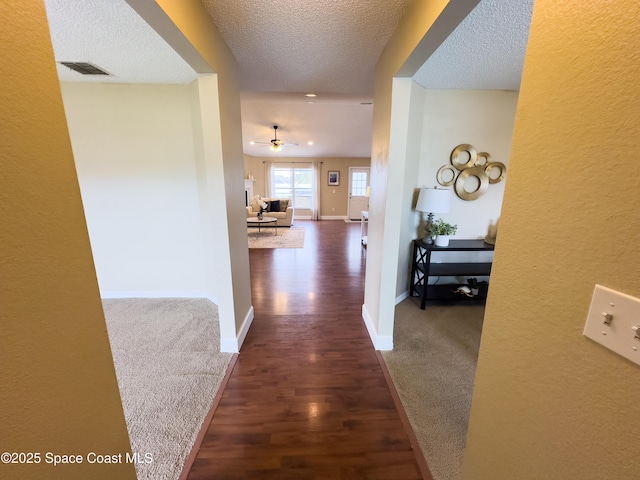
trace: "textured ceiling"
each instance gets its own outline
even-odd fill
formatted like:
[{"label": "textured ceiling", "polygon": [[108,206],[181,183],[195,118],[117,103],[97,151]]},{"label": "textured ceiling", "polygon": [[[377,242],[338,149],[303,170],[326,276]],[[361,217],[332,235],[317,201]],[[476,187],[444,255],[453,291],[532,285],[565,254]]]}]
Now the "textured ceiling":
[{"label": "textured ceiling", "polygon": [[56,61],[87,62],[92,63],[108,72],[110,76],[93,76],[83,75],[58,64],[58,74],[61,81],[70,82],[127,83],[167,83],[171,84],[188,83],[196,79],[196,74],[188,64],[143,20],[136,13],[124,0],[45,0],[45,3]]},{"label": "textured ceiling", "polygon": [[[375,65],[411,0],[352,0],[348,2],[332,0],[317,0],[310,2],[295,0],[203,0],[203,4],[239,63],[242,92],[243,148],[245,153],[256,156],[337,157],[368,157],[371,153],[372,118],[372,97]],[[271,152],[267,146],[250,142],[269,142],[273,137],[273,125],[279,125],[278,137],[285,142],[298,144],[277,153]],[[305,92],[319,95],[312,99],[304,97]]]},{"label": "textured ceiling", "polygon": [[[244,153],[262,156],[307,156],[368,157],[371,150],[372,106],[361,104],[371,102],[375,64],[411,0],[313,0],[203,0],[203,4],[240,64]],[[58,65],[60,80],[127,83],[189,83],[197,75],[124,0],[45,0],[56,60],[92,62],[110,73],[111,77],[87,77]],[[479,4],[415,75],[414,80],[427,88],[502,89],[518,90],[533,0],[482,0]],[[278,137],[286,142],[300,144],[274,155],[268,148],[250,145],[250,141],[268,141],[273,138],[273,124],[280,126]],[[301,94],[315,92],[319,96],[310,100]]]},{"label": "textured ceiling", "polygon": [[533,4],[533,0],[482,0],[478,5],[434,53],[412,79],[425,88],[440,89],[472,89],[519,90]]},{"label": "textured ceiling", "polygon": [[240,64],[242,90],[266,92],[296,92],[372,94],[375,64],[411,0],[352,0],[348,1],[324,0],[305,1],[293,0],[203,0],[203,4]]}]

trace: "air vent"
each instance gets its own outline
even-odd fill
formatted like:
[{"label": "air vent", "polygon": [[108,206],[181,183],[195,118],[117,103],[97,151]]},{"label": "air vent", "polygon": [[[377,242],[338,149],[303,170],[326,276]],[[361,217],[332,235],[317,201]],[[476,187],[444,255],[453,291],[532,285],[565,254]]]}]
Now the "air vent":
[{"label": "air vent", "polygon": [[93,64],[85,62],[67,62],[63,61],[59,63],[67,67],[72,70],[77,72],[83,75],[110,75],[110,74]]}]

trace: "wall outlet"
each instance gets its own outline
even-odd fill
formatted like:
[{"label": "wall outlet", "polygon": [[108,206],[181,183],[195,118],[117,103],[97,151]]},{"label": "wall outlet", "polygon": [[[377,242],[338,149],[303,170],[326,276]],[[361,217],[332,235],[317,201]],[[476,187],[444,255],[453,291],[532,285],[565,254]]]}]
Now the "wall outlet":
[{"label": "wall outlet", "polygon": [[606,347],[640,366],[640,299],[616,291],[600,285],[596,285],[594,291],[583,334],[587,337]]}]

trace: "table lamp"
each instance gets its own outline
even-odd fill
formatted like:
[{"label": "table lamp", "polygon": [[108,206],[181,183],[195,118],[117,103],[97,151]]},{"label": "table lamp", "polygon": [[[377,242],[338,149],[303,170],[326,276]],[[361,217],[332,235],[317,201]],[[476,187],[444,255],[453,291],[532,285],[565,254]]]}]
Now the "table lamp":
[{"label": "table lamp", "polygon": [[433,213],[448,213],[450,208],[450,190],[446,189],[442,189],[422,187],[420,190],[418,199],[416,205],[416,210],[421,212],[428,213],[428,219],[427,217],[425,242],[429,244],[434,242],[429,234],[429,231],[433,222]]}]

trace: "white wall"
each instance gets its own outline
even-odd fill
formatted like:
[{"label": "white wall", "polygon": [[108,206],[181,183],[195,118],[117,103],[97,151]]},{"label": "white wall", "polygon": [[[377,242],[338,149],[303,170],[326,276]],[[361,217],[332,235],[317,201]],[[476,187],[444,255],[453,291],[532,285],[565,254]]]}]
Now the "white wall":
[{"label": "white wall", "polygon": [[[484,238],[490,227],[499,221],[505,185],[509,177],[509,159],[518,93],[513,91],[424,90],[424,117],[422,121],[422,139],[419,170],[415,187],[416,192],[421,186],[445,188],[438,184],[436,178],[437,171],[442,165],[449,164],[452,150],[457,146],[464,143],[473,145],[478,152],[489,152],[492,161],[503,162],[507,167],[506,178],[499,183],[491,184],[481,197],[472,201],[465,201],[456,196],[452,186],[446,188],[451,189],[451,211],[446,214],[436,214],[435,218],[442,218],[458,227],[455,237],[461,239]],[[408,290],[411,259],[411,245],[404,244],[400,251],[397,290],[397,298],[404,298]],[[425,215],[413,210],[413,221],[403,226],[403,238],[424,238],[424,225]],[[433,256],[434,261],[452,261],[454,254],[447,254],[447,258]],[[466,255],[477,261],[481,259],[481,254]]]},{"label": "white wall", "polygon": [[[505,186],[508,179],[508,168],[515,115],[519,93],[514,91],[468,90],[426,90],[425,95],[422,148],[418,187],[438,185],[435,177],[441,165],[450,164],[450,156],[453,149],[460,144],[472,144],[478,152],[488,152],[491,156],[492,161],[503,162],[507,167],[507,177],[497,184],[490,184],[486,192],[478,199],[471,201],[462,200],[452,191],[451,212],[436,216],[458,225],[457,238],[483,238],[487,233],[489,225],[499,219]],[[420,220],[417,213],[416,221]]]},{"label": "white wall", "polygon": [[65,108],[84,205],[98,279],[102,296],[211,296],[211,290],[205,287],[202,263],[203,249],[195,165],[190,90],[188,85],[155,85],[77,84],[63,83],[62,89]]},{"label": "white wall", "polygon": [[[407,280],[410,270],[412,243],[414,239],[420,237],[415,234],[415,215],[414,208],[417,197],[417,191],[415,183],[418,178],[423,156],[422,152],[423,124],[425,115],[424,108],[424,97],[426,90],[408,78],[396,79],[394,81],[394,95],[393,110],[400,118],[405,116],[406,157],[404,182],[402,188],[401,224],[398,255],[398,262],[396,290],[400,295],[396,296],[395,303],[408,296],[408,284]],[[404,96],[406,104],[403,111],[397,111],[400,107],[399,102]],[[400,120],[395,122],[397,127]]]},{"label": "white wall", "polygon": [[[411,127],[397,129],[391,125],[392,109],[400,106],[403,100],[393,106],[395,91],[394,77],[410,78],[449,34],[476,5],[479,0],[466,0],[456,1],[444,0],[432,2],[413,2],[403,16],[376,65],[375,80],[371,168],[371,194],[369,205],[368,249],[363,310],[363,317],[375,348],[380,350],[392,348],[391,343],[395,310],[396,287],[398,275],[398,251],[403,221],[396,221],[402,214],[404,195],[401,190],[406,187],[405,178],[412,172],[406,171],[407,157],[397,158],[390,153],[401,143],[406,143],[411,133]],[[401,96],[407,92],[401,87]]]}]

